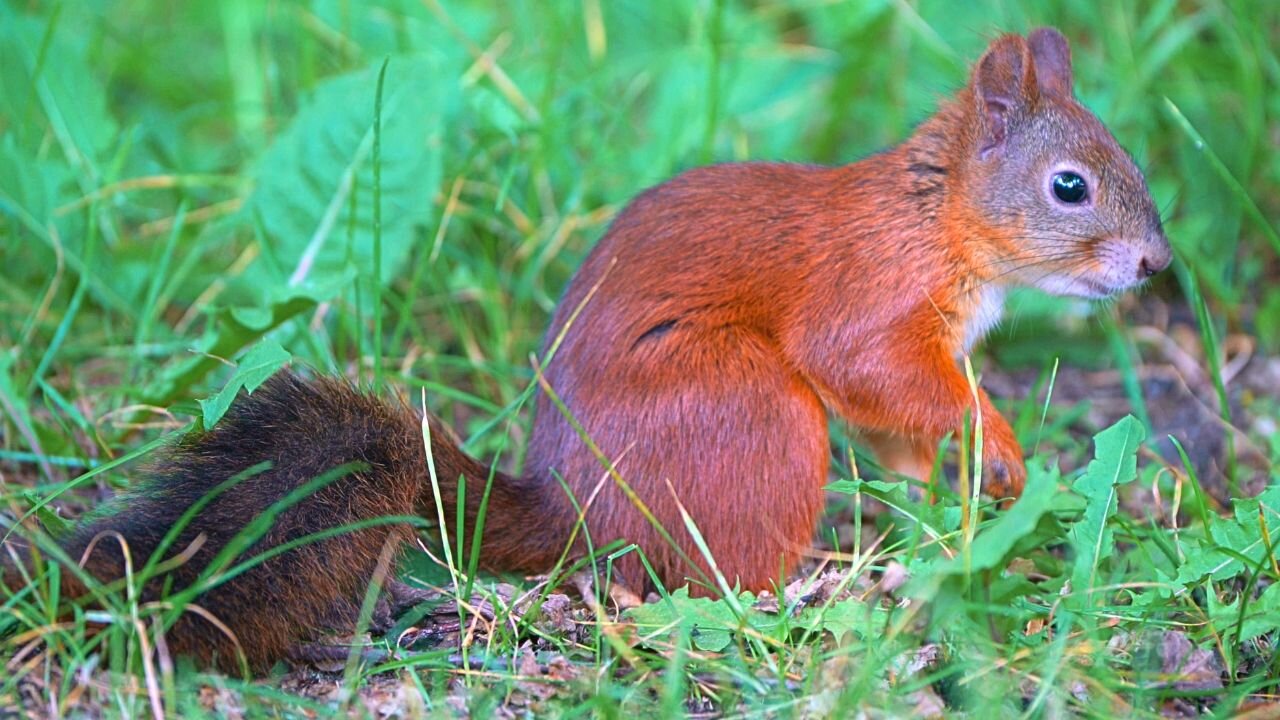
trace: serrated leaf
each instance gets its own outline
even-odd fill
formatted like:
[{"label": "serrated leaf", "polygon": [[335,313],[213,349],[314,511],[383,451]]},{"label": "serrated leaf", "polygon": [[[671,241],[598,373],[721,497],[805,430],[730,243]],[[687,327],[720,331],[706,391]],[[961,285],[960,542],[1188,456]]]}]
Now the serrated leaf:
[{"label": "serrated leaf", "polygon": [[826,490],[848,494],[863,493],[883,503],[912,522],[917,523],[928,536],[936,539],[948,530],[948,514],[958,520],[958,515],[951,513],[949,508],[911,499],[907,483],[857,479],[853,480],[841,479],[827,485]]},{"label": "serrated leaf", "polygon": [[1135,479],[1137,474],[1136,453],[1145,436],[1144,426],[1133,416],[1126,417],[1094,436],[1095,458],[1089,464],[1084,474],[1073,483],[1072,488],[1086,499],[1086,507],[1080,520],[1071,529],[1068,537],[1076,553],[1072,573],[1072,587],[1076,598],[1089,598],[1089,591],[1094,587],[1097,570],[1101,562],[1112,555],[1115,544],[1107,521],[1116,512],[1118,487]]},{"label": "serrated leaf", "polygon": [[680,588],[664,600],[629,609],[623,615],[635,623],[645,645],[658,649],[673,645],[681,633],[687,633],[695,646],[703,651],[720,652],[730,645],[735,635],[749,628],[759,634],[776,637],[792,630],[809,630],[817,634],[831,633],[838,642],[851,632],[863,638],[872,637],[884,626],[886,610],[853,598],[837,600],[829,604],[803,607],[790,616],[761,611],[751,606],[755,596],[748,592],[738,596],[739,602],[746,610],[740,618],[724,599],[689,598],[688,588]]},{"label": "serrated leaf", "polygon": [[1240,557],[1248,558],[1254,565],[1262,559],[1267,550],[1263,537],[1261,522],[1265,519],[1268,533],[1274,538],[1280,525],[1276,517],[1280,509],[1280,486],[1272,485],[1256,497],[1233,500],[1234,512],[1232,517],[1225,518],[1214,515],[1209,518],[1208,538],[1203,540],[1185,553],[1187,560],[1179,567],[1175,582],[1185,586],[1196,584],[1206,579],[1221,580],[1233,577],[1253,567],[1246,568]]},{"label": "serrated leaf", "polygon": [[[1273,583],[1256,598],[1250,601],[1245,609],[1244,618],[1241,624],[1241,606],[1243,599],[1237,595],[1228,603],[1223,603],[1215,592],[1206,593],[1205,607],[1215,634],[1232,636],[1235,641],[1246,642],[1263,634],[1280,628],[1280,584]],[[1239,638],[1234,638],[1235,629],[1239,624],[1240,630]]]},{"label": "serrated leaf", "polygon": [[[726,601],[707,598],[691,598],[688,594],[688,587],[678,589],[667,599],[641,605],[626,611],[623,615],[635,623],[642,636],[649,638],[641,642],[652,647],[672,644],[681,632],[687,632],[694,645],[704,651],[719,652],[728,646],[732,639],[731,631],[737,631],[742,626]],[[742,596],[744,604],[750,604],[752,597],[749,593]]]},{"label": "serrated leaf", "polygon": [[869,604],[852,597],[835,601],[825,607],[819,606],[806,608],[793,618],[794,625],[818,631],[831,633],[837,642],[841,642],[847,634],[852,633],[863,639],[875,637],[882,631],[887,617],[887,610],[875,604]]},{"label": "serrated leaf", "polygon": [[291,359],[291,355],[276,341],[268,339],[258,343],[245,354],[232,377],[217,394],[200,402],[203,424],[206,429],[212,428],[227,411],[242,387],[250,394],[255,390],[282,366]]},{"label": "serrated leaf", "polygon": [[1246,614],[1238,642],[1245,642],[1280,627],[1280,584],[1273,583],[1255,600],[1246,608]]},{"label": "serrated leaf", "polygon": [[826,485],[826,490],[848,494],[854,494],[858,492],[872,492],[886,495],[900,493],[902,498],[906,498],[906,487],[903,483],[860,479],[855,480],[841,479]]},{"label": "serrated leaf", "polygon": [[[259,162],[255,187],[241,215],[250,223],[261,217],[283,274],[294,281],[329,277],[344,270],[350,258],[365,272],[372,262],[373,208],[372,128],[376,79],[378,65],[321,83]],[[441,153],[443,129],[458,100],[457,74],[435,55],[391,58],[385,84],[381,137],[382,263],[379,276],[384,282],[403,268],[418,227],[428,223],[442,174]],[[241,284],[255,288],[269,276],[274,283],[283,279],[267,263],[258,262],[246,274]],[[354,195],[355,221],[350,222]]]},{"label": "serrated leaf", "polygon": [[220,309],[214,313],[205,336],[196,347],[197,355],[168,369],[149,390],[146,402],[158,405],[168,405],[214,368],[222,364],[221,358],[231,357],[278,326],[300,314],[313,310],[320,303],[331,299],[354,280],[355,271],[349,270],[325,283],[310,285],[299,289],[275,288],[270,292],[264,306],[248,308],[236,307]]},{"label": "serrated leaf", "polygon": [[28,506],[32,509],[42,525],[49,535],[56,539],[68,536],[75,524],[60,516],[54,509],[42,504],[40,496],[33,492],[25,491],[22,494]]}]

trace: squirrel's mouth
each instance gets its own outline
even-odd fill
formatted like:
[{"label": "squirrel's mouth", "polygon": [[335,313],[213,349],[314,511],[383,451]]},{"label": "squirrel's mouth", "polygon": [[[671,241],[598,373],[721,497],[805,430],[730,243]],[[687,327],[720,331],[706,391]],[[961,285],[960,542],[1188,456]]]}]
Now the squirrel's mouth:
[{"label": "squirrel's mouth", "polygon": [[1110,297],[1120,293],[1127,289],[1123,287],[1117,288],[1091,278],[1084,277],[1077,280],[1088,291],[1084,295],[1093,299],[1102,299]]},{"label": "squirrel's mouth", "polygon": [[1130,288],[1127,286],[1117,287],[1112,284],[1086,275],[1076,274],[1049,276],[1035,283],[1036,287],[1053,295],[1098,300],[1110,298]]},{"label": "squirrel's mouth", "polygon": [[1052,272],[1041,278],[1031,278],[1031,285],[1055,295],[1097,300],[1107,299],[1143,285],[1153,276],[1168,266],[1171,256],[1166,244],[1147,242],[1136,242],[1123,238],[1100,238],[1092,243],[1087,256],[1054,267]]}]

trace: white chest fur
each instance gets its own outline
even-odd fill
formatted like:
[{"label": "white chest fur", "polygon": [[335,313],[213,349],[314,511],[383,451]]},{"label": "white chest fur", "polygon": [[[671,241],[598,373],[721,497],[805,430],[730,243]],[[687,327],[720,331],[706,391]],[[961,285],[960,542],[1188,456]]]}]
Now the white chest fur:
[{"label": "white chest fur", "polygon": [[977,301],[970,314],[965,320],[963,331],[962,353],[966,354],[970,353],[974,345],[978,342],[1001,321],[1004,308],[1006,292],[1003,287],[985,286],[981,289],[976,291]]}]

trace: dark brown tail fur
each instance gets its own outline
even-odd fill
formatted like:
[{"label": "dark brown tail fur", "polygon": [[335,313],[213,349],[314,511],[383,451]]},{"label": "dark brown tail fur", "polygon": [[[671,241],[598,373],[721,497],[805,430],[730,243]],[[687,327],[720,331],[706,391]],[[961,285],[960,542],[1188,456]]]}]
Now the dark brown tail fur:
[{"label": "dark brown tail fur", "polygon": [[[84,568],[99,581],[108,582],[124,577],[124,557],[116,533],[125,539],[135,573],[143,567],[187,509],[229,479],[243,473],[245,477],[210,501],[187,525],[163,555],[170,559],[196,546],[189,559],[143,586],[142,601],[159,600],[167,583],[169,596],[193,585],[218,554],[256,517],[293,491],[328,473],[333,479],[278,513],[268,532],[230,563],[230,567],[269,549],[326,529],[386,516],[437,517],[426,461],[419,414],[405,405],[363,394],[344,381],[328,378],[306,379],[281,371],[250,396],[242,396],[214,430],[190,434],[172,447],[135,488],[104,513],[87,518],[62,545],[73,560],[84,558]],[[397,552],[413,535],[412,526],[402,521],[347,532],[290,550],[196,596],[193,603],[219,619],[234,633],[251,670],[261,673],[335,617],[354,617],[385,548]],[[573,514],[556,487],[499,473],[493,479],[482,544],[481,565],[492,570],[544,571],[551,567],[569,539]],[[432,448],[447,521],[452,525],[456,514],[458,477],[466,476],[466,533],[469,541],[490,469],[462,453],[446,429],[432,418]],[[189,608],[166,635],[170,651],[231,672],[240,666],[235,645],[225,632]],[[4,585],[16,591],[22,574],[8,561],[0,560]],[[84,594],[84,588],[63,572],[70,595]]]}]

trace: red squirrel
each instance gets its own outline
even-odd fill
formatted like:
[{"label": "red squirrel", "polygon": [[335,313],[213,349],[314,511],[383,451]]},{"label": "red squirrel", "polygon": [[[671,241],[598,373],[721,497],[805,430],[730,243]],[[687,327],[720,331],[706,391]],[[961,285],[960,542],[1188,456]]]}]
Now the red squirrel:
[{"label": "red squirrel", "polygon": [[[637,544],[666,588],[694,581],[694,593],[713,593],[712,573],[679,512],[687,509],[728,584],[752,591],[782,582],[810,541],[823,505],[829,466],[828,411],[860,430],[886,467],[926,479],[940,439],[980,413],[984,434],[984,491],[996,498],[1017,498],[1026,479],[1022,452],[1013,432],[981,389],[975,394],[958,362],[999,320],[1007,286],[1030,286],[1063,295],[1103,299],[1138,285],[1170,264],[1171,252],[1142,174],[1097,118],[1074,99],[1070,50],[1061,33],[1045,28],[997,37],[977,62],[967,83],[902,144],[850,165],[833,167],[770,163],[725,164],[691,170],[642,193],[620,213],[570,282],[546,336],[543,377],[523,476],[494,474],[484,522],[480,564],[491,571],[546,572],[562,557],[580,516],[565,487],[585,510],[585,526],[596,548],[616,540]],[[283,373],[237,403],[216,428],[191,434],[167,451],[118,512],[86,519],[62,547],[99,581],[121,577],[121,545],[103,533],[118,532],[140,564],[187,509],[230,477],[267,463],[201,508],[167,553],[191,556],[143,589],[144,600],[190,585],[219,550],[256,515],[305,482],[350,462],[354,468],[277,515],[270,532],[244,553],[245,558],[317,531],[381,516],[437,517],[418,414],[406,405],[360,393],[344,381]],[[195,598],[195,604],[224,623],[237,642],[201,614],[188,611],[167,634],[170,650],[230,669],[242,656],[255,671],[264,670],[331,618],[357,607],[385,551],[412,538],[410,526],[392,523],[348,532],[284,552]],[[465,479],[465,532],[474,528],[490,469],[464,454],[439,421],[429,417],[434,464],[448,524],[454,522],[460,476]],[[616,567],[619,581],[637,590],[652,584],[633,552]],[[29,568],[9,559],[4,584],[15,589]],[[70,596],[85,592],[78,580],[68,579]],[[570,553],[586,553],[581,532]]]}]

